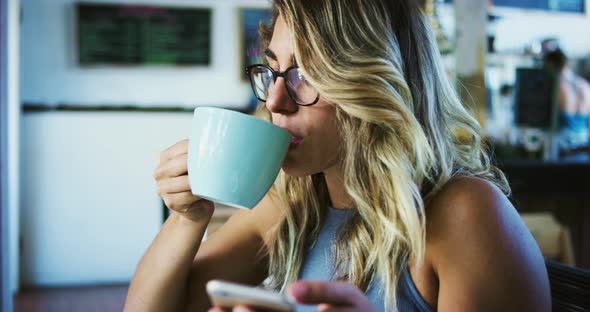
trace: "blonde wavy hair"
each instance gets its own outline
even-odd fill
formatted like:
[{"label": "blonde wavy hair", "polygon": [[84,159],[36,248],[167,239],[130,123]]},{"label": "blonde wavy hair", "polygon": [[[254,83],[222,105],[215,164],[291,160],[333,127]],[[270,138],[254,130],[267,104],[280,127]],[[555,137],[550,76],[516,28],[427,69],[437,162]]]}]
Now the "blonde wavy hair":
[{"label": "blonde wavy hair", "polygon": [[[356,211],[339,232],[334,254],[335,279],[346,280],[365,291],[375,278],[380,279],[384,287],[385,304],[388,310],[396,310],[396,287],[400,273],[408,263],[421,263],[425,252],[425,205],[455,175],[477,176],[493,182],[508,194],[510,190],[504,175],[492,165],[481,137],[479,124],[464,107],[445,73],[437,46],[427,17],[423,15],[416,0],[274,0],[273,5],[273,23],[268,27],[261,26],[260,31],[265,45],[269,43],[276,19],[281,15],[294,39],[294,56],[307,80],[319,91],[321,98],[335,106],[337,118],[344,143],[342,154],[346,190],[353,199]],[[273,287],[283,290],[287,284],[298,279],[306,252],[317,238],[325,212],[330,204],[325,180],[322,173],[304,177],[291,177],[281,171],[271,192],[287,206],[283,217],[268,237],[269,277]]]}]

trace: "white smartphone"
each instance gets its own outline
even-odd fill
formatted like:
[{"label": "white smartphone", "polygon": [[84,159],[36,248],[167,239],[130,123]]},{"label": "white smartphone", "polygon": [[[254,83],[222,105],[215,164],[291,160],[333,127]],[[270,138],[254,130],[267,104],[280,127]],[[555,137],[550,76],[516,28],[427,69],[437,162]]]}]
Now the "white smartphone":
[{"label": "white smartphone", "polygon": [[259,288],[228,282],[217,280],[212,280],[207,283],[206,289],[213,305],[221,307],[233,307],[239,305],[277,310],[280,311],[290,311],[294,310],[294,304],[290,302],[281,294],[271,291]]}]

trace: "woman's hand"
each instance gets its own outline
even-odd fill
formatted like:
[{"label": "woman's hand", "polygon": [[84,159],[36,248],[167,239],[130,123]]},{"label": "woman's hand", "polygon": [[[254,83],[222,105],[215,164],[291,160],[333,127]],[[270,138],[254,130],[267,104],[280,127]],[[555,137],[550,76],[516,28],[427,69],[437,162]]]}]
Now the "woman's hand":
[{"label": "woman's hand", "polygon": [[327,311],[374,311],[373,307],[370,303],[368,299],[362,291],[356,287],[348,283],[344,282],[305,281],[304,281],[297,281],[288,286],[287,291],[287,295],[293,298],[299,304],[318,305],[318,311],[322,312]]},{"label": "woman's hand", "polygon": [[183,140],[168,148],[160,154],[160,162],[154,173],[154,177],[157,183],[157,190],[159,195],[164,201],[167,207],[182,215],[188,219],[194,221],[201,221],[210,218],[214,210],[214,205],[211,201],[202,199],[192,194],[189,182],[187,164],[189,140]]},{"label": "woman's hand", "polygon": [[[292,298],[297,304],[314,305],[318,305],[318,312],[325,312],[332,311],[337,312],[351,312],[355,311],[370,312],[375,310],[368,299],[362,291],[356,287],[346,282],[303,281],[298,281],[291,284],[287,289],[286,294]],[[258,310],[243,306],[237,306],[230,311],[235,312],[261,312]],[[231,310],[214,307],[208,312],[226,312]]]}]

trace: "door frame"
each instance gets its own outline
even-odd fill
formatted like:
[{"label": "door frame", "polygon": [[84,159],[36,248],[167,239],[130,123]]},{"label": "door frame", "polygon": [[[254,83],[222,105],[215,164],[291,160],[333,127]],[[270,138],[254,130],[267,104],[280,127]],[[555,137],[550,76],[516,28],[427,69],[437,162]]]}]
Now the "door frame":
[{"label": "door frame", "polygon": [[7,101],[6,90],[7,84],[5,83],[7,78],[6,63],[6,24],[7,16],[6,12],[7,7],[6,0],[0,0],[0,260],[0,291],[2,306],[0,306],[0,311],[9,311],[10,305],[6,306],[8,294],[7,288],[8,280],[8,267],[6,259],[8,255],[7,242],[8,244],[7,233],[7,223],[5,222],[7,215],[7,201],[5,200],[7,188],[6,169],[6,144],[7,138],[6,134],[7,130],[6,126],[7,122],[6,113]]},{"label": "door frame", "polygon": [[21,112],[19,94],[19,87],[20,5],[20,0],[0,0],[0,136],[0,253],[1,257],[0,276],[0,286],[1,300],[0,311],[13,311],[13,298],[19,287],[19,177],[19,145]]}]

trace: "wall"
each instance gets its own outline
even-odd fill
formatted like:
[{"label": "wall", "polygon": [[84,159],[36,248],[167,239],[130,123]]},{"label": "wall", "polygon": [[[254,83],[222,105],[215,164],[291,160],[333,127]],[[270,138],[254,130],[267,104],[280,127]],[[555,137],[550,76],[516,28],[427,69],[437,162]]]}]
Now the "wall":
[{"label": "wall", "polygon": [[[8,246],[7,231],[8,224],[5,221],[8,214],[7,202],[5,201],[7,190],[7,180],[4,173],[7,169],[6,162],[6,149],[5,145],[6,139],[6,131],[5,126],[7,119],[5,109],[7,100],[5,95],[6,91],[5,83],[7,75],[5,70],[6,66],[5,56],[6,46],[5,37],[6,21],[6,10],[7,6],[4,0],[0,0],[0,301],[3,302],[8,295],[5,290],[8,279],[8,261],[5,261],[5,254],[8,255],[8,249],[4,246]],[[0,312],[7,308],[0,305]]]},{"label": "wall", "polygon": [[160,151],[188,136],[192,113],[108,113],[48,112],[44,113],[26,113],[23,119],[22,178],[22,284],[27,285],[56,285],[125,282],[129,281],[140,258],[157,233],[162,223],[162,211],[153,177]]},{"label": "wall", "polygon": [[499,15],[504,17],[498,22],[496,31],[497,35],[497,46],[498,50],[514,50],[521,49],[523,43],[531,43],[542,38],[553,37],[559,38],[564,48],[569,55],[574,56],[590,56],[590,38],[585,34],[590,28],[590,1],[586,1],[586,7],[587,13],[584,15],[577,14],[537,12],[538,11],[522,11],[506,9],[501,10],[497,10]]},{"label": "wall", "polygon": [[[522,52],[525,45],[529,45],[534,42],[547,37],[556,37],[560,38],[566,52],[575,57],[590,55],[590,39],[586,33],[590,28],[590,0],[586,0],[586,14],[554,13],[531,10],[520,10],[511,8],[497,7],[494,9],[494,13],[502,17],[497,23],[495,27],[497,36],[496,39],[496,47],[498,51],[518,52]],[[454,16],[452,4],[440,5],[440,11],[441,19],[446,31],[454,33]]]},{"label": "wall", "polygon": [[0,81],[2,92],[0,92],[1,118],[1,160],[2,172],[0,185],[2,189],[2,200],[0,204],[0,212],[2,216],[1,234],[2,244],[1,271],[2,285],[1,304],[0,308],[4,311],[12,311],[13,303],[13,294],[18,290],[19,254],[18,244],[19,222],[19,144],[20,122],[19,83],[19,8],[20,0],[3,0],[0,7],[2,18],[2,24],[0,30],[2,34],[1,52],[2,57],[0,69],[2,71]]},{"label": "wall", "polygon": [[246,83],[241,80],[238,7],[265,7],[270,2],[266,0],[179,0],[167,1],[145,0],[120,1],[106,0],[93,0],[93,2],[157,4],[174,6],[213,7],[212,18],[212,63],[210,67],[159,67],[155,66],[137,67],[116,67],[108,66],[93,68],[79,68],[76,63],[75,28],[73,0],[23,0],[22,48],[22,77],[23,81],[21,92],[23,102],[53,105],[57,104],[90,105],[184,106],[211,105],[240,108],[247,105],[251,91]]}]

